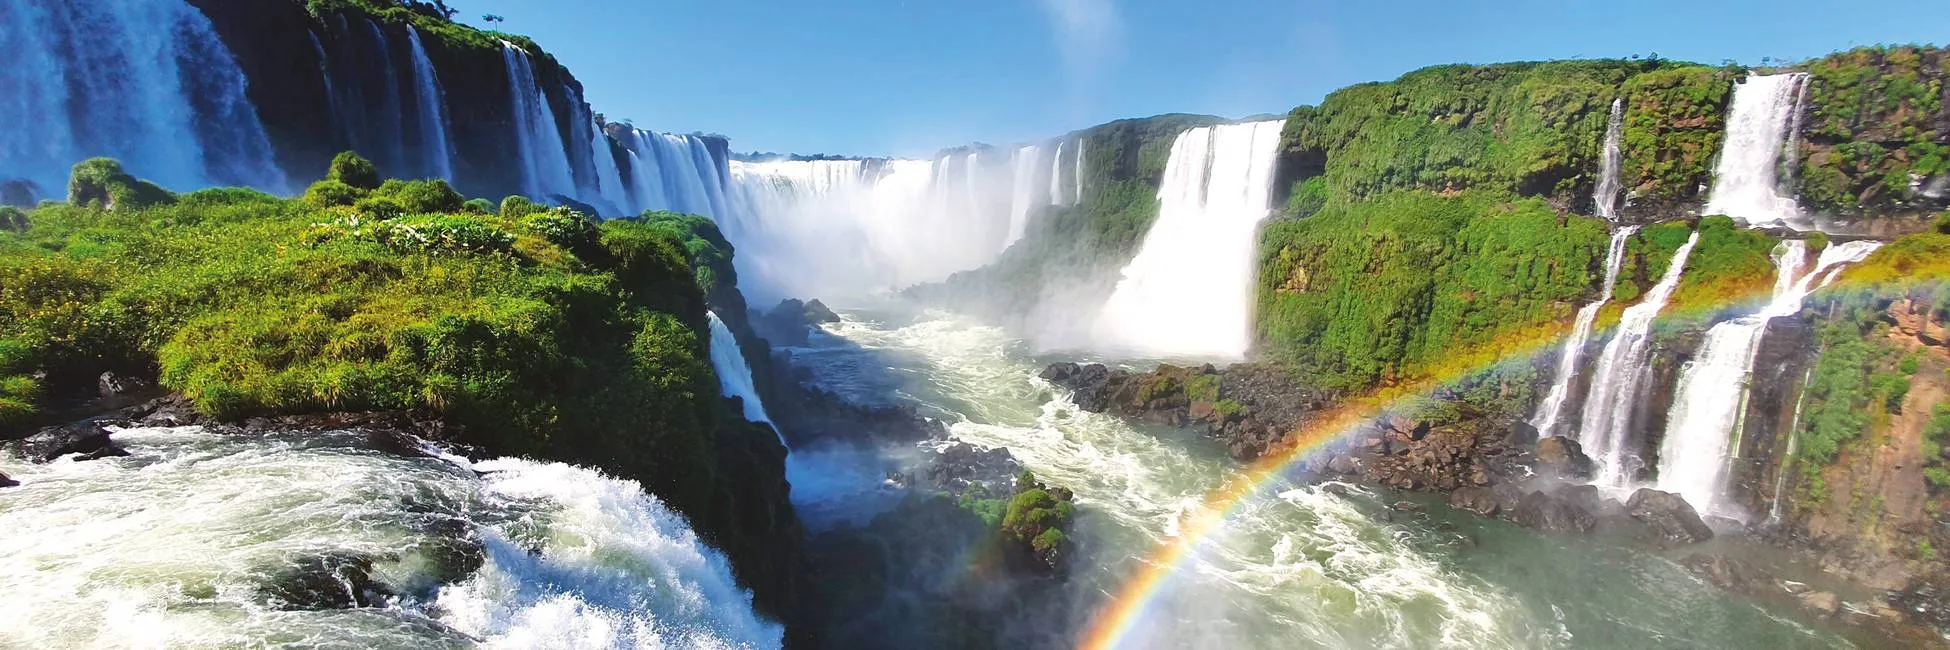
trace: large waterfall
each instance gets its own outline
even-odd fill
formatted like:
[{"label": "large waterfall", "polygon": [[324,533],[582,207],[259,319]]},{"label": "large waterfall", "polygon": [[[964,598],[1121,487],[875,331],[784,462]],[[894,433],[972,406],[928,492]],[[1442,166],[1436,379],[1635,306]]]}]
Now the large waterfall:
[{"label": "large waterfall", "polygon": [[709,160],[711,155],[707,144],[698,136],[653,133],[632,129],[623,137],[623,144],[632,154],[633,213],[648,210],[661,210],[706,216],[722,220],[727,217],[712,204],[711,195],[722,192],[725,179],[715,173],[715,163],[699,166],[699,159]]},{"label": "large waterfall", "polygon": [[1621,97],[1612,103],[1600,163],[1600,178],[1594,192],[1594,205],[1597,215],[1608,220],[1616,220],[1619,195],[1622,189],[1621,170],[1623,161],[1622,144],[1624,101]]},{"label": "large waterfall", "polygon": [[1571,334],[1564,340],[1552,385],[1531,422],[1541,437],[1557,435],[1556,429],[1563,413],[1580,360],[1599,311],[1613,298],[1617,277],[1621,269],[1627,241],[1638,231],[1636,225],[1615,229],[1608,246],[1602,291],[1598,299],[1582,307],[1577,314]]},{"label": "large waterfall", "polygon": [[427,56],[417,29],[408,24],[407,28],[416,82],[416,104],[421,147],[420,156],[422,174],[427,177],[453,180],[452,151],[448,129],[445,100],[434,68]]},{"label": "large waterfall", "polygon": [[1007,238],[1004,244],[1005,248],[1019,240],[1025,233],[1030,215],[1035,206],[1036,189],[1035,182],[1040,165],[1039,148],[1035,145],[1027,145],[1020,148],[1014,153],[1012,162],[1013,172],[1010,217]]},{"label": "large waterfall", "polygon": [[522,193],[537,200],[546,200],[554,196],[578,196],[577,188],[567,150],[556,122],[555,112],[546,95],[537,84],[529,55],[511,43],[503,41],[503,54],[511,90],[511,108],[515,123],[515,137],[523,185]]},{"label": "large waterfall", "polygon": [[1597,484],[1620,487],[1630,480],[1639,468],[1637,455],[1628,453],[1626,443],[1638,392],[1645,375],[1652,322],[1663,309],[1678,285],[1691,252],[1700,237],[1696,230],[1677,250],[1661,278],[1639,303],[1625,310],[1612,338],[1605,347],[1593,369],[1593,380],[1585,402],[1578,437],[1584,448],[1600,465]]},{"label": "large waterfall", "polygon": [[0,456],[0,469],[22,483],[0,492],[0,583],[21,595],[0,605],[0,646],[30,648],[151,647],[709,647],[780,647],[784,630],[753,613],[750,594],[736,584],[726,558],[699,540],[683,519],[633,483],[583,468],[515,459],[472,462],[353,432],[221,435],[193,428],[121,430],[114,435],[129,457],[32,464]]},{"label": "large waterfall", "polygon": [[1658,488],[1684,496],[1699,511],[1737,517],[1740,513],[1725,511],[1719,500],[1732,452],[1738,449],[1753,367],[1767,323],[1774,318],[1795,315],[1817,282],[1841,266],[1860,261],[1881,245],[1867,240],[1835,244],[1822,251],[1814,267],[1802,274],[1807,255],[1805,243],[1799,240],[1782,241],[1773,255],[1778,271],[1771,300],[1755,314],[1719,323],[1710,329],[1694,359],[1685,366],[1678,384],[1660,452]]},{"label": "large waterfall", "polygon": [[1153,355],[1232,358],[1242,357],[1248,347],[1256,228],[1267,214],[1282,120],[1194,128],[1179,135],[1173,144],[1159,192],[1159,215],[1099,316],[1095,328],[1104,345]]},{"label": "large waterfall", "polygon": [[1715,182],[1703,214],[1722,214],[1738,218],[1752,225],[1784,225],[1802,230],[1813,228],[1814,224],[1802,214],[1793,196],[1782,192],[1780,168],[1786,163],[1791,166],[1798,161],[1783,160],[1784,148],[1799,135],[1790,132],[1797,119],[1806,73],[1791,73],[1775,75],[1751,75],[1736,87],[1727,123],[1725,142],[1715,172]]},{"label": "large waterfall", "polygon": [[185,190],[212,185],[246,185],[275,192],[287,189],[262,125],[246,94],[246,79],[204,15],[181,0],[68,0],[8,2],[0,14],[0,52],[6,52],[0,68],[0,173],[0,183],[21,178],[35,185],[42,198],[59,198],[73,164],[87,157],[106,156],[120,159],[131,172],[172,188]]}]

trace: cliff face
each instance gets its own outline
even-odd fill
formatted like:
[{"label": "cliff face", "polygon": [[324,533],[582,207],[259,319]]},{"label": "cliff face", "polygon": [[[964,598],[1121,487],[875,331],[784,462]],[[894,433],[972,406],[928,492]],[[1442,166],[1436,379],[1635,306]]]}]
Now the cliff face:
[{"label": "cliff face", "polygon": [[1799,190],[1802,203],[1815,211],[1844,219],[1880,235],[1922,230],[1931,214],[1950,206],[1950,82],[1950,52],[1934,47],[1899,46],[1855,49],[1801,65],[1810,75],[1799,152]]},{"label": "cliff face", "polygon": [[[587,149],[592,134],[572,116],[590,114],[580,83],[568,71],[526,37],[474,30],[431,15],[381,2],[313,2],[242,0],[188,0],[207,15],[249,79],[249,94],[276,148],[281,166],[295,179],[320,176],[333,154],[356,149],[389,177],[425,177],[429,166],[407,142],[419,142],[425,128],[411,106],[418,82],[411,56],[409,26],[416,30],[442,91],[452,154],[454,186],[464,194],[494,199],[521,191],[521,179],[510,83],[501,43],[505,40],[528,52],[534,62],[535,82],[555,109],[556,126],[566,147]],[[591,183],[594,171],[580,164],[572,169],[579,182]]]}]

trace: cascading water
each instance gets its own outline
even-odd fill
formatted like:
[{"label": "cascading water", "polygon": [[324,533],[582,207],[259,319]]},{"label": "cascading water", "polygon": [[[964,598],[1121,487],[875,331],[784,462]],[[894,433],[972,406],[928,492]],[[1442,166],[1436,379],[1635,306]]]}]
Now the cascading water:
[{"label": "cascading water", "polygon": [[373,138],[365,145],[370,149],[365,153],[376,157],[381,170],[389,176],[400,176],[408,174],[407,138],[404,126],[405,110],[391,43],[384,30],[372,19],[362,19],[371,42],[371,50],[366,53],[371,59],[365,71],[378,73],[383,82],[379,98],[380,104],[373,109],[383,130],[369,135]]},{"label": "cascading water", "polygon": [[1572,382],[1576,375],[1579,361],[1593,328],[1598,312],[1613,298],[1617,277],[1621,268],[1627,241],[1637,230],[1637,226],[1627,226],[1614,231],[1607,249],[1603,287],[1599,299],[1582,307],[1577,315],[1572,332],[1566,339],[1561,349],[1554,381],[1531,422],[1541,437],[1554,436],[1568,398]]},{"label": "cascading water", "polygon": [[633,214],[640,211],[632,208],[609,138],[592,122],[591,154],[601,186],[596,189],[597,197],[610,206]]},{"label": "cascading water", "polygon": [[1074,199],[1070,204],[1075,205],[1082,203],[1084,186],[1084,164],[1086,152],[1085,140],[1080,138],[1077,143],[1077,148],[1073,165],[1073,175],[1072,182],[1074,189]]},{"label": "cascading water", "polygon": [[416,103],[421,145],[420,156],[422,173],[427,177],[453,180],[452,157],[444,97],[434,68],[427,56],[417,29],[408,24],[407,28],[416,82]]},{"label": "cascading water", "polygon": [[537,84],[528,54],[511,43],[502,41],[504,60],[511,87],[511,107],[515,120],[514,129],[524,194],[538,201],[548,201],[553,196],[575,196],[577,188],[561,135],[556,124],[554,111],[546,95]]},{"label": "cascading water", "polygon": [[1623,160],[1622,147],[1624,100],[1620,98],[1612,102],[1600,165],[1600,179],[1595,190],[1593,200],[1598,216],[1614,222],[1617,218],[1617,203],[1622,187],[1620,172]]},{"label": "cascading water", "polygon": [[1782,192],[1780,170],[1784,162],[1791,165],[1799,161],[1783,161],[1784,147],[1799,134],[1790,133],[1790,126],[1796,123],[1802,86],[1807,76],[1804,72],[1774,75],[1752,75],[1736,86],[1726,129],[1725,142],[1715,172],[1714,186],[1703,213],[1729,215],[1756,226],[1780,224],[1800,230],[1809,230],[1815,225],[1802,214],[1794,198]]},{"label": "cascading water", "polygon": [[247,80],[205,16],[182,0],[70,0],[8,2],[0,26],[0,50],[8,53],[0,69],[0,145],[0,182],[24,178],[50,198],[65,187],[71,166],[84,159],[103,155],[119,159],[132,173],[180,191],[214,185],[244,185],[274,192],[286,191],[286,180],[275,164],[271,145],[246,92]]},{"label": "cascading water", "polygon": [[1720,504],[1731,452],[1738,447],[1754,363],[1766,325],[1772,319],[1797,314],[1815,282],[1839,266],[1860,261],[1881,245],[1867,240],[1835,244],[1822,251],[1813,270],[1801,274],[1806,258],[1805,242],[1789,239],[1776,248],[1777,281],[1771,300],[1755,314],[1723,322],[1710,329],[1698,352],[1681,373],[1660,452],[1658,489],[1680,494],[1700,512],[1732,516],[1741,515]]},{"label": "cascading water", "polygon": [[1159,215],[1096,321],[1095,329],[1104,345],[1156,355],[1237,358],[1245,353],[1249,340],[1254,240],[1258,223],[1269,213],[1269,199],[1282,120],[1194,128],[1179,135],[1173,144],[1160,190]]},{"label": "cascading water", "polygon": [[1012,165],[1013,171],[1010,216],[1008,231],[1004,247],[1012,245],[1024,235],[1031,212],[1036,206],[1032,205],[1036,201],[1035,182],[1040,160],[1038,156],[1039,150],[1036,145],[1027,145],[1018,149],[1014,154]]},{"label": "cascading water", "polygon": [[723,184],[725,180],[712,173],[712,166],[699,167],[699,157],[709,158],[705,143],[697,136],[652,133],[633,129],[624,145],[636,155],[632,171],[638,197],[638,210],[661,210],[705,216],[722,220],[727,217],[715,209],[710,200],[711,190],[706,186]]},{"label": "cascading water", "polygon": [[743,405],[743,415],[750,422],[772,423],[757,393],[751,369],[733,333],[714,312],[708,312],[711,337],[710,344],[712,363],[725,395],[740,398]]},{"label": "cascading water", "polygon": [[33,596],[0,601],[0,647],[167,647],[780,647],[784,630],[753,613],[750,594],[735,584],[727,559],[700,541],[683,520],[634,482],[609,478],[589,469],[510,458],[475,463],[441,454],[398,453],[399,443],[352,432],[222,435],[191,428],[120,430],[113,435],[130,456],[32,465],[0,455],[0,470],[22,483],[0,492],[0,586]]},{"label": "cascading water", "polygon": [[1777,525],[1782,521],[1786,504],[1784,497],[1788,480],[1788,470],[1791,462],[1798,454],[1799,432],[1808,394],[1807,385],[1812,376],[1813,366],[1805,371],[1800,385],[1801,389],[1787,429],[1787,441],[1776,469],[1776,480],[1772,495],[1769,515],[1765,522],[1769,525]]},{"label": "cascading water", "polygon": [[1700,237],[1696,230],[1677,250],[1661,278],[1639,303],[1625,310],[1612,338],[1606,345],[1593,369],[1593,382],[1585,402],[1578,438],[1584,448],[1600,465],[1596,483],[1605,486],[1621,486],[1630,480],[1638,468],[1636,455],[1628,455],[1625,445],[1636,396],[1644,377],[1649,349],[1651,324],[1676,290],[1691,252]]},{"label": "cascading water", "polygon": [[1058,207],[1067,205],[1068,193],[1064,191],[1062,162],[1065,147],[1065,143],[1059,141],[1052,158],[1049,189],[1049,198],[1050,204]]}]

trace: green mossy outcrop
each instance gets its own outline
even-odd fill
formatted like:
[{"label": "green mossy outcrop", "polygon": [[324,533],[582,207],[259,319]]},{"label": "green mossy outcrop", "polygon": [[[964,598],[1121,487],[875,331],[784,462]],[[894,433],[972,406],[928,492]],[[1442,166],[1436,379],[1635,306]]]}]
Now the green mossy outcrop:
[{"label": "green mossy outcrop", "polygon": [[1929,214],[1950,204],[1950,187],[1938,188],[1934,199],[1918,191],[1933,181],[1950,184],[1950,51],[1934,46],[1861,47],[1798,65],[1812,77],[1806,94],[1807,112],[1801,134],[1799,189],[1803,206],[1822,214],[1852,218]]}]

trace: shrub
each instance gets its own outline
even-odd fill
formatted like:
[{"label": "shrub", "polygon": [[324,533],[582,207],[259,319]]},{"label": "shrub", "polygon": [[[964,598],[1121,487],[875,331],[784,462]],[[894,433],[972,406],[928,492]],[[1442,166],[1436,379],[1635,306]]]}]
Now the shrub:
[{"label": "shrub", "polygon": [[205,208],[230,205],[251,204],[274,204],[280,201],[278,197],[250,188],[206,188],[183,194],[177,199],[180,204],[189,207]]},{"label": "shrub", "polygon": [[374,195],[390,198],[400,205],[409,213],[459,212],[463,209],[465,201],[446,181],[438,179],[409,181],[388,180],[374,191]]},{"label": "shrub", "polygon": [[108,158],[94,158],[76,164],[72,170],[68,191],[68,202],[74,206],[107,209],[133,209],[169,203],[175,198],[167,191],[147,181],[137,179],[125,172],[118,161]]},{"label": "shrub", "polygon": [[345,151],[335,156],[330,164],[326,179],[340,182],[352,187],[370,191],[380,188],[381,179],[375,166],[368,160],[351,151]]},{"label": "shrub", "polygon": [[23,232],[30,228],[30,223],[25,212],[12,206],[0,206],[0,231]]},{"label": "shrub", "polygon": [[409,212],[399,201],[389,196],[373,195],[357,200],[353,206],[357,212],[371,219],[382,220],[394,219],[403,216]]},{"label": "shrub", "polygon": [[487,215],[497,214],[497,207],[491,202],[485,199],[476,198],[467,200],[462,206],[463,210],[471,213]]},{"label": "shrub", "polygon": [[569,251],[590,251],[598,244],[599,232],[596,224],[580,214],[568,209],[557,208],[546,211],[533,213],[523,218],[521,222],[525,229]]},{"label": "shrub", "polygon": [[543,210],[544,208],[534,203],[525,197],[517,195],[510,195],[502,200],[499,206],[499,215],[504,219],[516,221],[530,214]]},{"label": "shrub", "polygon": [[339,181],[327,179],[312,184],[303,195],[303,202],[315,208],[323,208],[339,206],[350,206],[367,197],[368,192]]}]

